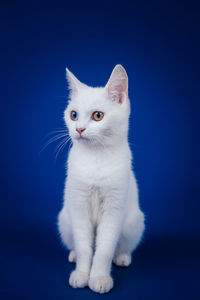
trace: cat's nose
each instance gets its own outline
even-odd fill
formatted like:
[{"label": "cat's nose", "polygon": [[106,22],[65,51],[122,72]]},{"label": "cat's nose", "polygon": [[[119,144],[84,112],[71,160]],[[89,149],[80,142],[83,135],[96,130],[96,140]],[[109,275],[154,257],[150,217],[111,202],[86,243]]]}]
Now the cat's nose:
[{"label": "cat's nose", "polygon": [[81,136],[81,133],[87,128],[76,128],[76,130]]}]

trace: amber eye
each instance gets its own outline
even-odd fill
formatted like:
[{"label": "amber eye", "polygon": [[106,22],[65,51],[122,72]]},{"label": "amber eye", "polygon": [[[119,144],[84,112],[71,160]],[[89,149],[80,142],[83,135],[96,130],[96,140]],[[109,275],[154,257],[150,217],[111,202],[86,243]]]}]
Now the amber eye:
[{"label": "amber eye", "polygon": [[92,115],[92,119],[96,121],[101,121],[103,119],[104,115],[104,113],[99,111],[95,111]]},{"label": "amber eye", "polygon": [[73,121],[79,120],[78,119],[78,113],[75,111],[71,111],[70,116]]}]

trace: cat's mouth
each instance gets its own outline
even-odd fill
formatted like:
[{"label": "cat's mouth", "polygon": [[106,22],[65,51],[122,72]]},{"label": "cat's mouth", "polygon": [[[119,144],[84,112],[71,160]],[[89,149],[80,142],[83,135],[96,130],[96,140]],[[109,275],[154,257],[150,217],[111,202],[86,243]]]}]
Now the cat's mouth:
[{"label": "cat's mouth", "polygon": [[95,144],[96,144],[96,139],[92,136],[79,135],[75,135],[74,137],[74,141],[75,140],[81,143],[90,145]]},{"label": "cat's mouth", "polygon": [[76,136],[76,140],[83,141],[87,141],[85,142],[89,141],[89,138],[85,137],[86,136],[78,135],[80,136]]},{"label": "cat's mouth", "polygon": [[87,139],[87,137],[80,135],[76,138],[79,139]]}]

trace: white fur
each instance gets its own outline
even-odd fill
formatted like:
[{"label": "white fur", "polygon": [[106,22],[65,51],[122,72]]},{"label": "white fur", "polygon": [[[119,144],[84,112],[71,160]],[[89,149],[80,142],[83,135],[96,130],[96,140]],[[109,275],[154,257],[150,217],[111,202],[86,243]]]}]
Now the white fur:
[{"label": "white fur", "polygon": [[[140,241],[144,230],[144,216],[139,207],[137,185],[134,174],[131,168],[131,153],[128,143],[128,122],[130,110],[130,105],[128,97],[128,78],[125,70],[121,65],[117,65],[114,69],[108,82],[104,88],[92,88],[83,84],[67,69],[67,77],[71,90],[71,99],[65,112],[64,116],[73,144],[69,154],[67,168],[67,176],[64,195],[64,204],[58,218],[58,225],[62,240],[66,247],[71,250],[69,261],[76,262],[76,268],[72,273],[69,280],[70,285],[75,288],[89,286],[93,291],[101,293],[108,292],[113,286],[113,281],[110,275],[112,261],[119,266],[128,266],[131,262],[131,254]],[[104,113],[104,118],[100,121],[95,121],[90,117],[94,111],[100,111]],[[70,113],[74,109],[79,115],[78,121],[70,120]],[[81,139],[75,128],[86,128],[82,135],[86,139]]]}]

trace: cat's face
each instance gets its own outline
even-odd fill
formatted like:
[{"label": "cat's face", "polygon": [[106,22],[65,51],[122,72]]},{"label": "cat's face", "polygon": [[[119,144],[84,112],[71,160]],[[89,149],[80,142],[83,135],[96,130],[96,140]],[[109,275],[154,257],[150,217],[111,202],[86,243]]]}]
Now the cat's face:
[{"label": "cat's face", "polygon": [[118,142],[120,138],[127,137],[129,112],[128,87],[128,80],[126,72],[122,66],[116,65],[106,86],[102,88],[95,88],[89,87],[83,84],[67,69],[67,78],[69,82],[71,90],[70,101],[64,115],[64,118],[73,142],[78,142],[86,144],[90,146],[97,145],[105,147]]}]

